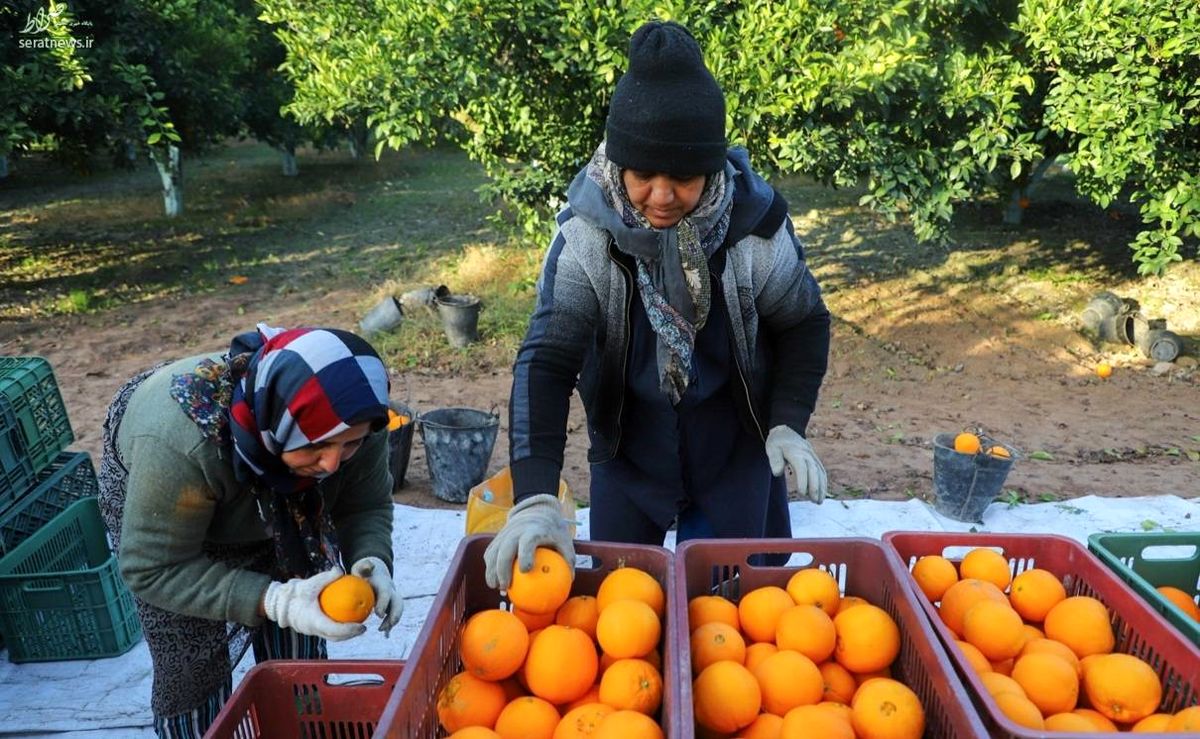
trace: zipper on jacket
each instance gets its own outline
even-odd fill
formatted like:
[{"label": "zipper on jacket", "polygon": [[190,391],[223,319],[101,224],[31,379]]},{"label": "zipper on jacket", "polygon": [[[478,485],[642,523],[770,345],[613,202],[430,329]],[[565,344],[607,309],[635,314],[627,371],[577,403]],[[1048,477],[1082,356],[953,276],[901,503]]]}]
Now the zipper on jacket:
[{"label": "zipper on jacket", "polygon": [[[738,353],[736,343],[732,329],[732,318],[733,308],[726,304],[727,319],[731,325],[730,340],[734,363],[746,400],[747,409],[761,439],[765,442],[766,436],[756,413],[753,398],[751,394],[749,385],[746,379]],[[724,295],[723,284],[719,276],[710,270],[710,275],[723,296]],[[735,306],[740,313],[740,305]]]},{"label": "zipper on jacket", "polygon": [[633,282],[633,276],[627,268],[612,256],[610,243],[609,257],[627,277],[624,311],[624,320],[626,332],[622,354],[621,397],[618,407],[618,414],[617,433],[610,459],[616,456],[623,434],[623,409],[626,392],[625,386],[628,360],[628,346],[631,334],[631,325],[630,316],[632,293],[636,287]]}]

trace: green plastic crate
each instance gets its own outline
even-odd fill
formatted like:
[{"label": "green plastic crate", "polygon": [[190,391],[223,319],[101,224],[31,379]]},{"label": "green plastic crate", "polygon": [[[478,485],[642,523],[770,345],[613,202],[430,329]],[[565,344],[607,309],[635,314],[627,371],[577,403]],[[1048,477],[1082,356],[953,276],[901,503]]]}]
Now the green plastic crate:
[{"label": "green plastic crate", "polygon": [[34,484],[35,476],[30,459],[23,452],[23,437],[16,416],[6,403],[0,402],[0,509],[6,508],[12,504],[20,493]]},{"label": "green plastic crate", "polygon": [[[1200,645],[1200,624],[1178,607],[1157,592],[1156,587],[1169,586],[1178,588],[1196,599],[1200,589],[1200,532],[1184,533],[1157,532],[1153,533],[1116,533],[1092,534],[1087,543],[1094,554],[1137,592],[1156,610],[1195,644]],[[1150,551],[1162,547],[1171,547],[1175,549]]]},{"label": "green plastic crate", "polygon": [[142,638],[134,601],[120,576],[115,555],[110,550],[96,498],[90,497],[75,502],[46,525],[0,559],[0,633],[4,634],[10,662],[25,662],[88,659],[124,654]]},{"label": "green plastic crate", "polygon": [[0,477],[0,509],[6,508],[28,489],[35,475],[50,465],[74,438],[64,403],[49,362],[42,357],[0,357],[0,415],[15,418],[16,429],[0,436],[0,446],[10,447],[0,454],[5,459],[27,460],[27,465],[19,463],[28,475],[17,475],[10,479],[8,473]]},{"label": "green plastic crate", "polygon": [[33,488],[9,508],[0,513],[0,556],[2,556],[48,523],[71,504],[83,498],[97,496],[99,492],[97,477],[89,454],[85,452],[64,452],[59,454],[53,463],[39,474]]}]

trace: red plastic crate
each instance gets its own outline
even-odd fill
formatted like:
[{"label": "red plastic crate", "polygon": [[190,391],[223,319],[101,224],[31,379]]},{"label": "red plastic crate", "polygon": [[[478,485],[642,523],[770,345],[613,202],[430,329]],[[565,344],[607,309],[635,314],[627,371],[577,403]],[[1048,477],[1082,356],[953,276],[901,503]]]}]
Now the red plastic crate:
[{"label": "red plastic crate", "polygon": [[205,739],[286,739],[292,737],[325,737],[343,739],[370,739],[386,702],[402,672],[405,662],[398,660],[272,660],[257,665],[248,671],[205,735]]},{"label": "red plastic crate", "polygon": [[[440,727],[436,711],[437,694],[450,678],[463,669],[457,649],[462,626],[470,615],[481,610],[507,606],[507,600],[485,584],[483,553],[492,538],[491,533],[464,537],[459,546],[408,659],[406,669],[387,704],[375,735],[376,739],[433,739],[447,735]],[[575,541],[576,554],[592,558],[590,564],[578,560],[571,595],[595,595],[602,580],[610,572],[622,566],[636,567],[655,577],[663,587],[666,599],[663,651],[664,692],[660,723],[668,739],[690,736],[690,725],[684,734],[679,720],[680,712],[678,681],[670,677],[679,674],[678,660],[673,639],[666,638],[675,616],[671,552],[661,547],[584,541]]]},{"label": "red plastic crate", "polygon": [[[1013,576],[1031,568],[1045,569],[1061,579],[1069,596],[1091,596],[1101,601],[1109,611],[1116,640],[1114,651],[1138,656],[1156,669],[1163,683],[1162,711],[1173,712],[1197,703],[1200,684],[1200,650],[1171,626],[1085,548],[1070,538],[1055,535],[1023,534],[896,532],[887,532],[882,539],[890,554],[903,569],[908,571],[920,556],[936,554],[956,562],[973,547],[997,548],[1008,559]],[[910,574],[905,579],[912,595],[920,602],[928,620],[953,657],[959,671],[971,689],[971,697],[994,737],[1023,738],[1088,739],[1092,734],[1033,730],[1016,724],[1003,715],[954,642],[956,637],[942,621],[934,604],[924,596]],[[1181,734],[1149,733],[1138,736],[1177,739]]]},{"label": "red plastic crate", "polygon": [[[744,593],[769,584],[783,587],[797,570],[819,566],[837,579],[844,595],[860,596],[888,612],[901,628],[901,650],[893,666],[894,676],[918,694],[926,713],[926,736],[930,739],[963,739],[989,736],[978,716],[971,710],[967,690],[957,676],[947,654],[920,611],[920,606],[904,583],[905,574],[877,541],[863,538],[832,539],[755,539],[691,540],[678,545],[675,554],[676,611],[671,636],[678,654],[681,716],[688,737],[694,736],[694,718],[691,689],[690,654],[687,607],[691,597],[713,593],[737,602]],[[786,553],[793,555],[790,561],[807,560],[798,566],[764,567],[749,565],[751,554]]]}]

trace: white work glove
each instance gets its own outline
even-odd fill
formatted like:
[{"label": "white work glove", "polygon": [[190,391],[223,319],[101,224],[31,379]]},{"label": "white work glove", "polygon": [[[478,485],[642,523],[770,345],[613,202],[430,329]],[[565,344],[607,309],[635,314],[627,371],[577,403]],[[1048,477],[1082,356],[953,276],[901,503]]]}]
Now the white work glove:
[{"label": "white work glove", "polygon": [[375,601],[374,613],[382,620],[378,630],[390,637],[390,630],[399,622],[403,609],[403,601],[397,592],[394,582],[385,563],[377,557],[371,556],[357,560],[351,568],[351,573],[367,580],[374,591]]},{"label": "white work glove", "polygon": [[815,503],[820,504],[825,498],[827,491],[827,477],[825,469],[809,442],[793,429],[783,424],[771,429],[766,439],[765,448],[773,475],[777,477],[785,472],[785,464],[791,467],[796,479],[797,491],[803,493]]},{"label": "white work glove", "polygon": [[538,494],[521,501],[510,510],[505,524],[490,543],[484,553],[485,567],[485,579],[488,587],[505,591],[511,583],[514,559],[518,560],[521,572],[527,572],[532,568],[536,547],[543,546],[555,549],[564,557],[573,575],[575,554],[568,521],[563,518],[561,506],[556,496],[547,494]]},{"label": "white work glove", "polygon": [[362,623],[342,623],[335,621],[323,612],[319,603],[319,595],[325,587],[343,575],[341,569],[337,567],[305,579],[294,578],[286,582],[272,581],[267,589],[264,600],[264,610],[267,618],[283,628],[289,628],[299,633],[322,638],[332,641],[343,641],[360,635],[367,629]]}]

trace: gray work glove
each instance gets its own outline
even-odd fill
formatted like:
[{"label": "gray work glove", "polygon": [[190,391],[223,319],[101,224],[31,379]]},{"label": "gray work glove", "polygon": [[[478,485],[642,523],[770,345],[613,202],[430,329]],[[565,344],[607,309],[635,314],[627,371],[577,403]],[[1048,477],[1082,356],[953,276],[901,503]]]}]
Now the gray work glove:
[{"label": "gray work glove", "polygon": [[267,589],[264,600],[264,610],[267,618],[283,628],[289,628],[299,633],[322,638],[332,641],[342,641],[361,635],[367,629],[362,623],[342,623],[335,621],[323,612],[319,603],[319,595],[324,588],[344,574],[339,567],[304,579],[294,578],[286,582],[271,582]]},{"label": "gray work glove", "polygon": [[793,429],[784,425],[779,425],[770,430],[765,443],[765,449],[773,475],[779,476],[785,472],[785,464],[791,468],[795,476],[798,492],[804,493],[813,502],[819,504],[824,500],[827,492],[827,477],[825,469],[809,442]]},{"label": "gray work glove", "polygon": [[377,557],[371,556],[357,560],[351,568],[351,573],[367,580],[374,591],[375,601],[374,613],[382,620],[378,630],[390,637],[390,630],[399,622],[403,609],[403,601],[398,593],[393,580],[385,563]]},{"label": "gray work glove", "polygon": [[486,584],[493,589],[506,590],[511,583],[514,559],[518,560],[521,571],[526,572],[532,569],[536,547],[543,546],[555,549],[564,557],[573,575],[575,554],[569,526],[570,522],[563,518],[561,506],[556,496],[547,494],[538,494],[521,501],[510,510],[505,524],[490,543],[484,553]]}]

